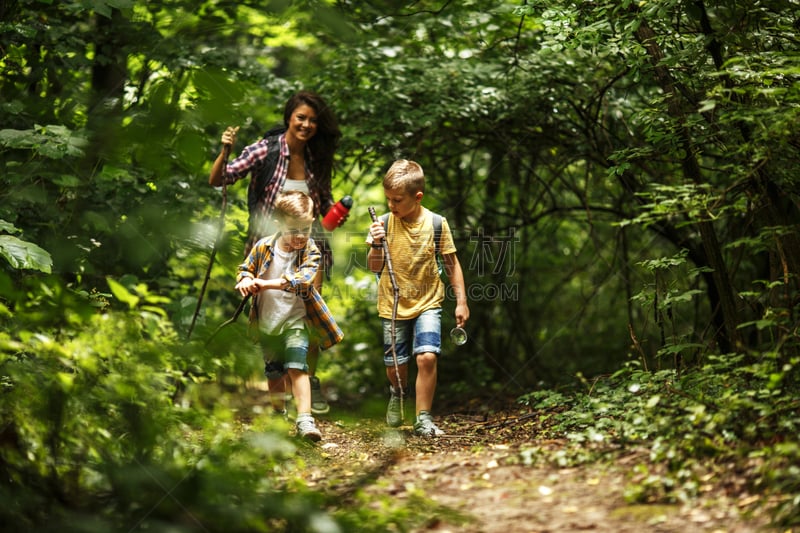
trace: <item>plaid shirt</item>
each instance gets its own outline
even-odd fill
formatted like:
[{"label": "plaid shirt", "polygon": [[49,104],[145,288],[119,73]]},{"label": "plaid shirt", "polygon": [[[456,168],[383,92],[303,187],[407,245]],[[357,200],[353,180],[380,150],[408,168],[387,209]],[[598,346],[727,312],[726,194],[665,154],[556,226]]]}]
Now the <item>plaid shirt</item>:
[{"label": "plaid shirt", "polygon": [[[272,215],[275,200],[283,188],[287,177],[290,158],[290,153],[285,132],[276,137],[268,137],[246,147],[238,157],[226,166],[226,184],[232,184],[251,173],[250,187],[255,187],[258,180],[254,177],[261,172],[267,172],[266,159],[270,142],[280,142],[280,147],[276,166],[273,176],[264,181],[265,185],[264,190],[258,193],[260,199],[256,208],[262,220],[269,220]],[[320,214],[324,215],[334,203],[331,190],[330,183],[324,184],[312,173],[312,153],[306,148],[305,155],[305,174],[310,196],[314,204],[314,214],[315,220]],[[251,245],[265,235],[253,235]]]},{"label": "plaid shirt", "polygon": [[[313,280],[318,268],[321,255],[313,239],[309,239],[306,246],[298,255],[294,276],[284,276],[290,283],[289,287],[284,290],[294,292],[304,300],[306,314],[305,321],[312,341],[318,344],[321,350],[329,348],[342,340],[343,334],[318,291],[313,287]],[[280,232],[259,240],[248,255],[247,259],[238,268],[237,282],[246,277],[263,279],[272,260],[275,243],[280,236]],[[252,303],[250,318],[252,324],[258,321],[256,294]]]}]

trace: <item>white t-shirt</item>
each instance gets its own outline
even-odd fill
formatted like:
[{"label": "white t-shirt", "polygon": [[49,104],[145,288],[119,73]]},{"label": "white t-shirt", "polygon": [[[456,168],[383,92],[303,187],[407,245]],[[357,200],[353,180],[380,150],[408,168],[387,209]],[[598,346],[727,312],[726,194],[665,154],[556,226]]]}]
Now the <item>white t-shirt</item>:
[{"label": "white t-shirt", "polygon": [[[277,335],[288,329],[300,329],[304,327],[303,321],[306,313],[303,301],[295,292],[270,289],[258,292],[259,327],[262,332],[269,335]],[[265,279],[274,279],[282,277],[287,270],[293,273],[297,259],[297,251],[286,252],[276,243],[273,252],[271,263],[265,274]]]}]

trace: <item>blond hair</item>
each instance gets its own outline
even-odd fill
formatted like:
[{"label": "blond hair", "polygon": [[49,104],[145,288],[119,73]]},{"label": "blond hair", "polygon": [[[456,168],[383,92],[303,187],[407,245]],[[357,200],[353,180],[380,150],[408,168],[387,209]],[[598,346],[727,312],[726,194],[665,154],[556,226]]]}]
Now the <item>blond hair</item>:
[{"label": "blond hair", "polygon": [[313,200],[309,195],[297,190],[290,190],[280,194],[275,201],[274,205],[276,218],[285,223],[288,219],[292,219],[304,222],[309,222],[313,221],[314,215],[314,205]]},{"label": "blond hair", "polygon": [[403,159],[395,161],[391,166],[384,177],[383,182],[384,189],[393,191],[397,190],[401,190],[407,193],[414,194],[418,192],[424,192],[425,186],[425,179],[423,171],[420,165],[414,161]]}]

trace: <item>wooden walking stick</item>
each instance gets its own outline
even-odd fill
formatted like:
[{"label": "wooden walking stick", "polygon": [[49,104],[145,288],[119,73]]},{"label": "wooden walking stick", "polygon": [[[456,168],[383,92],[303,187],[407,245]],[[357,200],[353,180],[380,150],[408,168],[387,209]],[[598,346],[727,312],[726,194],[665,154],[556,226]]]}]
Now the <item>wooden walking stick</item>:
[{"label": "wooden walking stick", "polygon": [[251,295],[249,294],[243,297],[234,313],[231,318],[220,324],[214,331],[206,340],[205,345],[207,346],[219,332],[221,330],[225,327],[235,322],[238,318],[244,309],[247,301],[249,300]]},{"label": "wooden walking stick", "polygon": [[[401,419],[404,418],[404,389],[400,373],[396,350],[396,319],[399,300],[399,287],[396,280],[387,240],[385,236],[382,242],[384,257],[393,292],[393,304],[390,330],[391,340],[391,350],[397,382],[400,390],[400,407]],[[370,206],[368,211],[373,222],[378,222],[374,207]]]},{"label": "wooden walking stick", "polygon": [[224,143],[223,148],[222,179],[222,203],[219,218],[219,231],[211,252],[208,265],[203,283],[199,294],[197,303],[187,335],[187,339],[190,339],[198,317],[211,272],[218,247],[222,240],[224,233],[225,215],[227,207],[226,169],[232,146]]}]

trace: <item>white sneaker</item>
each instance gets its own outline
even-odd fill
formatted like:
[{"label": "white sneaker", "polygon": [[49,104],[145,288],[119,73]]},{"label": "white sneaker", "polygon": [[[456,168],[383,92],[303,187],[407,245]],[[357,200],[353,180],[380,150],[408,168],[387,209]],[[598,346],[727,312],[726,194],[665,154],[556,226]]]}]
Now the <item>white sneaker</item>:
[{"label": "white sneaker", "polygon": [[417,436],[437,436],[445,434],[441,429],[437,427],[433,421],[432,415],[427,411],[420,411],[417,421],[414,425],[414,431]]},{"label": "white sneaker", "polygon": [[296,428],[298,436],[311,441],[316,442],[320,441],[322,437],[321,433],[315,424],[314,418],[309,414],[302,414],[297,416],[296,424]]}]

